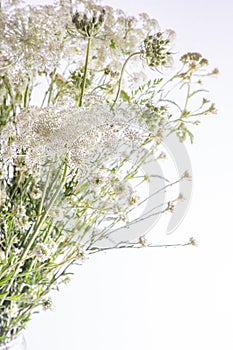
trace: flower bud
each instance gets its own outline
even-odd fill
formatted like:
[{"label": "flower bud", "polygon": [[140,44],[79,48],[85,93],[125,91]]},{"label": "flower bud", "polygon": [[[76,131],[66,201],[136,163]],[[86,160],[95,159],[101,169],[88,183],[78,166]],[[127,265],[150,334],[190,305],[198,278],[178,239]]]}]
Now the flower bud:
[{"label": "flower bud", "polygon": [[95,10],[89,18],[86,13],[82,14],[84,13],[77,12],[73,15],[72,20],[73,23],[80,34],[85,37],[92,37],[97,35],[101,28],[104,24],[105,18],[105,9],[101,9],[99,16]]},{"label": "flower bud", "polygon": [[149,66],[155,68],[159,66],[167,66],[170,60],[171,53],[168,49],[168,44],[169,46],[170,41],[168,37],[166,38],[164,34],[164,33],[159,32],[154,35],[151,35],[147,36],[143,43],[143,47],[141,51],[142,56],[145,58]]}]

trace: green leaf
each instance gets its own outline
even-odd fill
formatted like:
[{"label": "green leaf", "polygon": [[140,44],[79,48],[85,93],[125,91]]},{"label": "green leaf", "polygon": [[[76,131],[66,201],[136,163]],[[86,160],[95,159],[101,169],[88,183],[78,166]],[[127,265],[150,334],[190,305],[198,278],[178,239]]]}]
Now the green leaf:
[{"label": "green leaf", "polygon": [[116,47],[115,41],[112,39],[111,38],[110,47],[111,49],[115,49]]},{"label": "green leaf", "polygon": [[5,283],[6,282],[10,280],[13,275],[13,273],[10,274],[0,280],[0,285],[4,285]]},{"label": "green leaf", "polygon": [[3,298],[9,293],[7,292],[0,294],[0,298]]},{"label": "green leaf", "polygon": [[123,101],[126,102],[130,102],[131,98],[130,100],[130,97],[125,91],[121,90],[120,96]]},{"label": "green leaf", "polygon": [[18,299],[21,298],[21,295],[14,295],[16,296],[7,297],[6,300],[10,300],[13,301]]},{"label": "green leaf", "polygon": [[75,193],[76,195],[80,193],[85,189],[88,187],[88,182],[85,183],[80,186],[79,187]]},{"label": "green leaf", "polygon": [[187,130],[188,136],[189,134],[190,141],[193,145],[194,135],[188,130]]}]

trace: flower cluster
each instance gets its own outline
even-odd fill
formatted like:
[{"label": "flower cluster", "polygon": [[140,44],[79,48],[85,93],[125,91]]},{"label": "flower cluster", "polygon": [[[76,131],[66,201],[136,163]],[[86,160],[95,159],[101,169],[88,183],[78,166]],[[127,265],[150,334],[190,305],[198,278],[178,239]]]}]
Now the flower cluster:
[{"label": "flower cluster", "polygon": [[181,57],[181,62],[190,66],[196,66],[198,63],[201,66],[207,66],[208,64],[208,60],[202,57],[203,56],[199,53],[187,53]]},{"label": "flower cluster", "polygon": [[145,38],[143,47],[141,51],[142,55],[144,56],[150,67],[155,68],[161,66],[167,66],[170,62],[171,64],[171,54],[173,54],[169,51],[168,46],[170,43],[170,36],[174,34],[171,31],[166,33],[158,32],[154,35],[150,35]]},{"label": "flower cluster", "polygon": [[[20,112],[17,117],[17,121],[9,124],[3,131],[3,136],[0,142],[1,147],[2,161],[6,164],[11,164],[23,157],[29,169],[33,168],[49,159],[61,158],[68,152],[69,158],[73,166],[77,166],[81,167],[85,164],[89,166],[99,158],[105,159],[116,153],[119,147],[122,142],[130,144],[131,148],[142,144],[148,136],[146,125],[139,121],[137,114],[130,109],[121,107],[113,111],[108,105],[100,104],[94,104],[86,108],[83,107],[79,108],[71,101],[63,101],[54,106],[42,108],[34,107],[30,107]],[[34,189],[33,192],[34,197],[38,194],[38,190]]]},{"label": "flower cluster", "polygon": [[42,74],[44,72],[51,72],[58,63],[62,55],[65,37],[65,32],[62,23],[64,19],[64,14],[61,18],[60,10],[51,5],[43,7],[27,6],[20,6],[23,4],[19,1],[15,1],[14,7],[10,6],[5,8],[0,14],[1,48],[1,55],[2,69],[9,70],[13,73],[13,69],[17,68],[17,72],[27,76],[34,75],[38,72]]},{"label": "flower cluster", "polygon": [[100,14],[98,15],[94,10],[93,14],[90,19],[88,17],[86,13],[84,13],[76,12],[73,16],[72,21],[74,24],[79,33],[85,37],[92,37],[96,36],[99,32],[104,23],[105,17],[105,9],[102,9]]}]

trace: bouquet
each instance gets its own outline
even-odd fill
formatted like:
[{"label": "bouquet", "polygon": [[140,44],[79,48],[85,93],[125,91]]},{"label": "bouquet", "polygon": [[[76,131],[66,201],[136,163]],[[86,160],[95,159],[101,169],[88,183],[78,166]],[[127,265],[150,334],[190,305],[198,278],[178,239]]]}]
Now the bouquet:
[{"label": "bouquet", "polygon": [[[215,107],[205,96],[203,82],[206,77],[217,74],[217,69],[208,71],[208,61],[196,52],[182,55],[178,62],[173,50],[174,31],[161,31],[156,20],[143,13],[136,18],[128,16],[122,11],[88,0],[74,1],[64,0],[43,6],[30,6],[18,0],[6,0],[1,4],[0,13],[0,229],[0,344],[4,344],[18,335],[40,305],[45,309],[52,307],[49,292],[70,279],[70,266],[82,263],[88,255],[107,249],[147,246],[144,234],[140,234],[135,225],[159,214],[173,211],[177,201],[182,200],[182,194],[151,207],[138,218],[132,215],[147,199],[190,176],[186,172],[175,181],[159,188],[159,181],[155,187],[155,191],[146,198],[140,198],[136,188],[144,183],[150,184],[153,178],[139,171],[148,161],[164,158],[157,148],[171,135],[176,135],[181,143],[188,137],[193,141],[192,127],[198,124],[202,116],[216,112]],[[129,227],[134,227],[134,238],[126,234]],[[186,244],[195,244],[193,238]]]}]

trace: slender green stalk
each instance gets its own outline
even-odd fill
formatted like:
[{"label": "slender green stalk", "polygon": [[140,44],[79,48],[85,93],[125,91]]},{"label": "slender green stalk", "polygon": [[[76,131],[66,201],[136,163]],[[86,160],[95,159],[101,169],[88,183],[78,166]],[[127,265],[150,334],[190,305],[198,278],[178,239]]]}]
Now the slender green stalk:
[{"label": "slender green stalk", "polygon": [[12,112],[13,110],[13,116],[17,115],[16,114],[16,109],[15,100],[11,86],[9,80],[6,76],[3,76],[3,81],[8,92],[9,96],[11,100]]},{"label": "slender green stalk", "polygon": [[54,77],[53,75],[52,79],[49,89],[48,93],[49,92],[48,100],[48,104],[49,106],[52,98],[53,93],[54,81]]},{"label": "slender green stalk", "polygon": [[117,93],[112,105],[112,110],[115,105],[119,97],[121,90],[121,86],[123,78],[123,75],[127,64],[131,58],[137,55],[140,55],[140,52],[136,52],[134,53],[133,53],[129,56],[128,57],[124,63],[122,67],[120,78],[118,82],[118,88]]},{"label": "slender green stalk", "polygon": [[[17,266],[13,275],[6,289],[6,292],[9,292],[16,277],[21,267],[21,263],[23,262],[27,255],[31,247],[38,235],[42,226],[44,223],[51,209],[55,203],[64,185],[66,177],[67,171],[67,164],[65,163],[62,177],[61,182],[59,187],[54,194],[49,204],[44,213],[41,217],[38,223],[25,248],[19,260],[18,266]],[[7,296],[3,297],[1,301],[2,306],[4,302],[6,298],[6,297]]]},{"label": "slender green stalk", "polygon": [[80,97],[79,101],[79,105],[80,107],[82,106],[82,102],[85,89],[86,85],[87,72],[88,66],[89,57],[91,44],[91,39],[89,36],[88,40],[86,52],[85,64],[84,69],[84,73],[81,89]]},{"label": "slender green stalk", "polygon": [[58,171],[53,181],[52,186],[49,186],[49,180],[51,175],[52,167],[53,166],[51,166],[47,174],[45,184],[40,202],[38,211],[37,215],[37,219],[35,223],[35,224],[32,225],[27,235],[25,243],[26,243],[28,238],[30,237],[32,232],[40,222],[43,208],[45,199],[47,192],[48,188],[49,187],[49,189],[49,191],[51,194],[53,190],[55,185],[56,185],[59,177],[60,171]]},{"label": "slender green stalk", "polygon": [[95,254],[95,253],[109,250],[120,249],[127,249],[131,248],[133,249],[152,248],[172,248],[190,246],[196,246],[196,243],[194,239],[193,238],[189,238],[191,239],[187,242],[185,243],[165,244],[157,245],[155,244],[141,245],[138,243],[134,243],[126,245],[120,245],[121,243],[113,247],[99,248],[97,247],[93,250],[89,250],[89,254]]},{"label": "slender green stalk", "polygon": [[21,257],[21,259],[24,259],[36,238],[41,228],[49,213],[51,209],[55,203],[64,185],[67,172],[67,164],[65,164],[63,173],[60,185],[59,187],[54,194],[49,204],[41,218],[38,223],[33,234],[30,239]]},{"label": "slender green stalk", "polygon": [[24,101],[23,106],[25,109],[28,105],[30,98],[30,80],[29,80],[25,90],[24,97]]},{"label": "slender green stalk", "polygon": [[51,175],[51,166],[49,170],[50,171],[48,171],[45,184],[42,195],[39,206],[38,212],[38,216],[39,218],[42,212],[43,207],[45,198],[49,184],[49,180]]},{"label": "slender green stalk", "polygon": [[20,183],[22,179],[22,172],[20,172],[17,182],[11,195],[10,200],[12,200],[16,192],[19,187]]},{"label": "slender green stalk", "polygon": [[188,82],[188,85],[186,98],[183,110],[184,111],[188,110],[187,109],[188,104],[190,96],[190,88],[191,90],[190,82]]},{"label": "slender green stalk", "polygon": [[[51,223],[51,224],[47,231],[43,241],[46,242],[51,232],[54,227],[54,223]],[[31,272],[33,268],[36,263],[36,260],[34,259],[32,259],[28,269],[27,268],[27,273]],[[22,284],[19,289],[20,290],[20,294],[21,293],[24,286]]]},{"label": "slender green stalk", "polygon": [[54,83],[55,79],[56,69],[53,69],[55,70],[51,73],[50,78],[51,76],[51,81],[49,85],[48,90],[45,92],[43,100],[41,106],[42,107],[44,106],[47,96],[49,93],[47,104],[48,106],[50,103],[52,98]]}]

